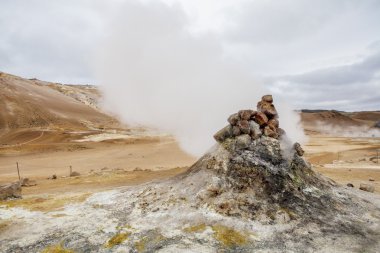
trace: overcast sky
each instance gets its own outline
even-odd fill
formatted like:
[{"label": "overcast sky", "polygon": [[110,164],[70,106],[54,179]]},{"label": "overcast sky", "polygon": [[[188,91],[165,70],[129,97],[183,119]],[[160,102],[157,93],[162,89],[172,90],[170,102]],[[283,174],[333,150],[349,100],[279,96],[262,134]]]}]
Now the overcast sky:
[{"label": "overcast sky", "polygon": [[[223,47],[224,57],[232,63],[249,71],[255,79],[272,92],[288,99],[298,108],[318,108],[348,110],[380,110],[380,0],[321,0],[317,1],[273,0],[208,0],[162,0],[167,4],[180,10],[188,30],[195,36],[211,35],[218,40]],[[125,6],[122,0],[0,0],[0,71],[6,72],[30,78],[35,77],[39,79],[64,83],[82,83],[99,84],[92,63],[96,52],[101,49],[102,43],[109,35],[114,16],[119,15]],[[140,29],[144,29],[144,24],[135,24]],[[155,1],[144,1],[148,5]]]}]

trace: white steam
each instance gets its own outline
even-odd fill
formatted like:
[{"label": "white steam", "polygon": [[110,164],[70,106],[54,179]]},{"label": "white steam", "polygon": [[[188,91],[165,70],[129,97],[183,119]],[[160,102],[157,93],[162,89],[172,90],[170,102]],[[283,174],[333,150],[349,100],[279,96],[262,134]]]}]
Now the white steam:
[{"label": "white steam", "polygon": [[363,125],[364,126],[345,126],[343,127],[338,125],[334,125],[328,124],[318,121],[319,122],[316,122],[314,129],[322,133],[333,136],[340,137],[364,138],[380,138],[380,129],[375,128]]},{"label": "white steam", "polygon": [[[266,89],[255,82],[249,73],[239,66],[233,65],[225,57],[221,41],[213,34],[194,35],[189,32],[189,22],[185,14],[178,6],[170,7],[161,3],[156,2],[147,4],[127,3],[121,10],[121,15],[114,18],[109,30],[109,36],[99,50],[96,60],[96,70],[103,89],[105,106],[120,116],[123,121],[129,124],[138,124],[156,128],[174,135],[184,150],[194,155],[199,155],[204,152],[215,142],[212,137],[215,132],[227,124],[226,120],[229,115],[241,109],[255,108],[262,95],[269,93]],[[300,141],[303,137],[303,133],[297,126],[299,118],[290,107],[285,106],[275,98],[275,104],[280,114],[280,124],[287,132],[291,139]]]}]

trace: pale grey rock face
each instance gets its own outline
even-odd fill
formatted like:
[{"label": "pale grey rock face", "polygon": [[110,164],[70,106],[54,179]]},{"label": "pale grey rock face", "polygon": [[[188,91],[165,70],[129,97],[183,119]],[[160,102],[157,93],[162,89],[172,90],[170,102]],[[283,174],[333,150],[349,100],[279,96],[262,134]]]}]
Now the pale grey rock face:
[{"label": "pale grey rock face", "polygon": [[244,135],[240,135],[236,137],[235,141],[235,145],[236,149],[244,149],[248,148],[252,140],[250,136],[247,134],[242,134]]},{"label": "pale grey rock face", "polygon": [[258,139],[262,134],[260,128],[260,127],[255,121],[251,120],[250,122],[249,120],[250,134],[253,139]]},{"label": "pale grey rock face", "polygon": [[217,132],[214,136],[215,140],[220,141],[218,142],[222,142],[226,139],[232,137],[232,126],[230,125],[227,126]]},{"label": "pale grey rock face", "polygon": [[233,114],[228,118],[228,122],[233,126],[235,126],[240,119],[239,115],[240,114],[236,113],[234,114]]}]

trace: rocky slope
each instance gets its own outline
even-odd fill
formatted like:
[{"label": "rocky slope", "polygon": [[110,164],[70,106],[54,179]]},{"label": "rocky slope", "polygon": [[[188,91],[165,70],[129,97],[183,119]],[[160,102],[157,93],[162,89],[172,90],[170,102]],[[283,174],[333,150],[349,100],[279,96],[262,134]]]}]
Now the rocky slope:
[{"label": "rocky slope", "polygon": [[45,82],[34,79],[30,80],[0,72],[0,131],[25,128],[29,129],[34,128],[57,129],[85,130],[107,126],[114,126],[118,124],[117,120],[96,109],[97,94],[97,90],[93,90],[91,86],[75,86],[75,87]]}]

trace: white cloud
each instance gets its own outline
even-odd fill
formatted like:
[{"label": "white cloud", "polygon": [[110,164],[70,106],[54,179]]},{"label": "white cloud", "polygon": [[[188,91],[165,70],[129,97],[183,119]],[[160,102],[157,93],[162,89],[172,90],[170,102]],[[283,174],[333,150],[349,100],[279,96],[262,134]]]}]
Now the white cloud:
[{"label": "white cloud", "polygon": [[[299,106],[311,108],[321,105],[329,107],[326,91],[338,90],[338,81],[346,84],[340,100],[372,101],[368,106],[351,103],[348,107],[343,101],[339,106],[344,110],[367,109],[380,108],[377,98],[379,84],[376,78],[353,82],[349,80],[363,74],[357,70],[358,62],[371,56],[378,49],[368,50],[368,45],[380,40],[380,31],[378,27],[380,20],[380,2],[375,0],[343,0],[333,1],[281,0],[253,1],[243,0],[161,0],[171,5],[183,6],[187,17],[186,29],[198,36],[212,36],[221,46],[225,59],[249,72],[270,89],[276,91],[286,99],[293,99],[296,95],[303,98],[302,103],[295,103]],[[91,65],[94,51],[102,50],[99,45],[112,29],[110,23],[124,2],[141,2],[122,0],[2,0],[0,4],[0,70],[28,77],[35,77],[46,80],[75,83],[97,83]],[[312,94],[308,87],[318,79],[324,79],[324,87],[314,85]],[[348,95],[358,92],[359,87],[365,87],[358,98]],[[151,5],[158,1],[144,0],[145,5]],[[373,75],[377,75],[377,69],[373,69]],[[351,66],[342,72],[345,65]],[[266,83],[267,79],[276,81]],[[137,29],[146,29],[143,25]],[[377,48],[376,44],[372,44],[372,48]],[[337,103],[330,103],[332,108]]]}]

